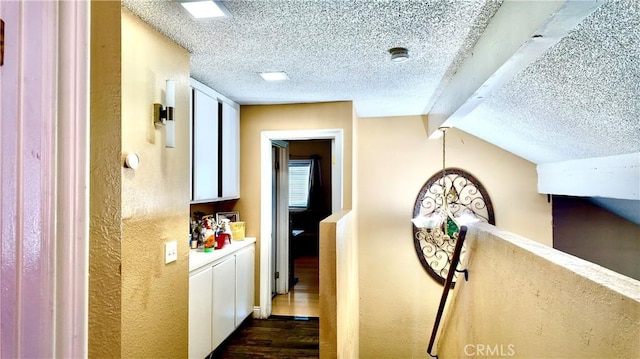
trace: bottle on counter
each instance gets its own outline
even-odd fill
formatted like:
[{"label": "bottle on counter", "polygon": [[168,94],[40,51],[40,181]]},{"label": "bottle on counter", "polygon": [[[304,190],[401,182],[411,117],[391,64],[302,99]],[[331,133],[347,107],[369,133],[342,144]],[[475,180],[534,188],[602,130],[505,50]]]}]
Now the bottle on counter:
[{"label": "bottle on counter", "polygon": [[216,249],[222,249],[227,243],[231,244],[230,238],[230,234],[228,231],[228,225],[227,227],[228,219],[225,223],[225,220],[221,220],[218,224],[218,229],[216,232]]},{"label": "bottle on counter", "polygon": [[222,232],[226,233],[227,234],[227,238],[228,244],[231,244],[231,242],[233,239],[232,231],[231,228],[230,223],[231,223],[229,219],[221,219],[220,227],[221,227]]},{"label": "bottle on counter", "polygon": [[199,229],[196,221],[192,220],[191,222],[189,238],[189,245],[191,249],[196,249],[198,248],[199,240]]},{"label": "bottle on counter", "polygon": [[216,234],[211,225],[211,220],[206,218],[205,223],[204,244],[204,252],[209,252],[213,251],[216,245]]},{"label": "bottle on counter", "polygon": [[189,234],[189,244],[191,249],[197,249],[198,247],[198,239],[197,234],[195,237],[193,232],[192,234]]}]

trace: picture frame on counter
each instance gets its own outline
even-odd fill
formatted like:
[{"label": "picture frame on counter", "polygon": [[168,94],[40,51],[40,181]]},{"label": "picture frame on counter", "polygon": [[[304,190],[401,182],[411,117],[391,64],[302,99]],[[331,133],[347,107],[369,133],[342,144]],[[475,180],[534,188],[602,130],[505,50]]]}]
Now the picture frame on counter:
[{"label": "picture frame on counter", "polygon": [[240,220],[239,216],[239,212],[235,211],[230,211],[232,212],[218,212],[214,215],[216,215],[216,222],[220,224],[220,220],[227,219],[231,222],[239,222]]}]

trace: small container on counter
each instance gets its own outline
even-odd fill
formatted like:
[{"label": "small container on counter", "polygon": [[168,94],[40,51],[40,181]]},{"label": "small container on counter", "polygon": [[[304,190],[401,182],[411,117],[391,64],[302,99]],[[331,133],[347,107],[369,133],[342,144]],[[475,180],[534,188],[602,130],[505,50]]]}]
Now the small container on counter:
[{"label": "small container on counter", "polygon": [[216,235],[216,244],[215,249],[221,249],[228,243],[230,243],[230,237],[228,233],[220,232],[217,234]]},{"label": "small container on counter", "polygon": [[245,236],[245,222],[230,222],[229,225],[231,232],[232,236],[231,236],[233,240],[239,241],[240,240],[244,240]]},{"label": "small container on counter", "polygon": [[212,228],[211,225],[210,219],[206,219],[205,222],[204,244],[204,252],[212,252],[214,249],[216,245],[216,234]]}]

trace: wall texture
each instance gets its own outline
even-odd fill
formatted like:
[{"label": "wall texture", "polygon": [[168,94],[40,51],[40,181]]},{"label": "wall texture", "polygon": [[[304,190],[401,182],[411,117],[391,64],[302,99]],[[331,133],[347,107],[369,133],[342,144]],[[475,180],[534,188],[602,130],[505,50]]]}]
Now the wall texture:
[{"label": "wall texture", "polygon": [[342,210],[323,220],[320,225],[320,256],[322,260],[319,265],[320,275],[320,358],[338,358],[347,359],[359,357],[359,303],[358,240],[355,230],[355,215],[353,211]]},{"label": "wall texture", "polygon": [[[186,357],[188,347],[188,265],[189,197],[189,53],[145,25],[135,16],[121,10],[120,2],[93,2],[92,7],[92,68],[91,189],[90,326],[90,357]],[[166,78],[176,80],[176,148],[165,149],[164,130],[156,130],[152,122],[152,103],[165,103],[164,91]],[[164,265],[164,243],[175,239],[178,244],[178,261]],[[130,152],[138,153],[141,165],[135,170],[123,167],[124,156]]]},{"label": "wall texture", "polygon": [[507,356],[521,358],[639,358],[640,352],[640,282],[580,259],[486,224],[470,227],[466,245],[469,251],[469,281],[456,285],[437,353],[442,358]]},{"label": "wall texture", "polygon": [[[360,292],[360,356],[364,358],[401,358],[424,357],[443,287],[430,277],[422,267],[415,252],[412,237],[411,217],[414,203],[420,189],[429,177],[442,168],[442,141],[426,139],[422,115],[390,118],[362,118],[358,120],[355,150],[357,201],[355,205],[358,215]],[[498,225],[550,246],[552,242],[551,207],[545,196],[537,193],[535,165],[465,133],[454,129],[447,132],[447,166],[462,168],[474,175],[484,186],[492,200]]]},{"label": "wall texture", "polygon": [[121,247],[122,230],[121,199],[122,180],[121,171],[122,108],[121,101],[121,5],[116,2],[93,1],[91,5],[91,18],[90,117],[90,209],[89,288],[89,357],[119,358],[121,354]]},{"label": "wall texture", "polygon": [[[189,53],[127,12],[123,12],[122,23],[122,96],[122,140],[123,154],[136,151],[142,162],[137,170],[122,168],[122,212],[123,222],[122,253],[122,357],[175,358],[186,356],[188,348],[188,288],[189,178]],[[165,129],[156,129],[151,120],[153,103],[165,103],[165,82],[168,78],[176,82],[176,96],[175,100],[176,148],[166,148]],[[173,240],[178,243],[178,261],[164,264],[164,243]]]},{"label": "wall texture", "polygon": [[[246,236],[257,237],[256,253],[260,253],[260,195],[260,137],[262,131],[290,130],[329,129],[344,129],[344,187],[343,191],[344,199],[344,208],[352,208],[352,189],[353,163],[352,158],[353,144],[352,139],[353,123],[353,111],[351,102],[330,103],[283,105],[242,106],[240,113],[240,134],[241,138],[240,159],[240,178],[241,196],[235,207],[246,224]],[[259,256],[256,256],[256,278],[260,278],[260,269]],[[259,282],[256,280],[256,292],[255,303],[259,303]]]},{"label": "wall texture", "polygon": [[590,261],[640,281],[640,226],[632,222],[607,211],[582,198],[575,197],[553,196],[553,203],[553,247],[562,251]]}]

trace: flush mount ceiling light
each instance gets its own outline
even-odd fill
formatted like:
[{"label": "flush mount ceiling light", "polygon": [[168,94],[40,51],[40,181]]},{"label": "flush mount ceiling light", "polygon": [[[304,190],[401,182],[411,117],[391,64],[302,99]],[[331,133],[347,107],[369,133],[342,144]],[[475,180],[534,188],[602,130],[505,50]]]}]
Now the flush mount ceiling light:
[{"label": "flush mount ceiling light", "polygon": [[402,47],[395,47],[388,50],[391,55],[391,61],[396,62],[403,62],[408,60],[409,58],[409,54],[407,49]]},{"label": "flush mount ceiling light", "polygon": [[228,11],[221,2],[217,1],[207,0],[205,1],[181,1],[180,4],[186,9],[190,16],[196,19],[202,19],[213,18],[226,17],[230,15]]},{"label": "flush mount ceiling light", "polygon": [[258,74],[266,81],[279,81],[288,80],[289,78],[285,72],[281,71],[276,71],[278,72],[262,72]]}]

